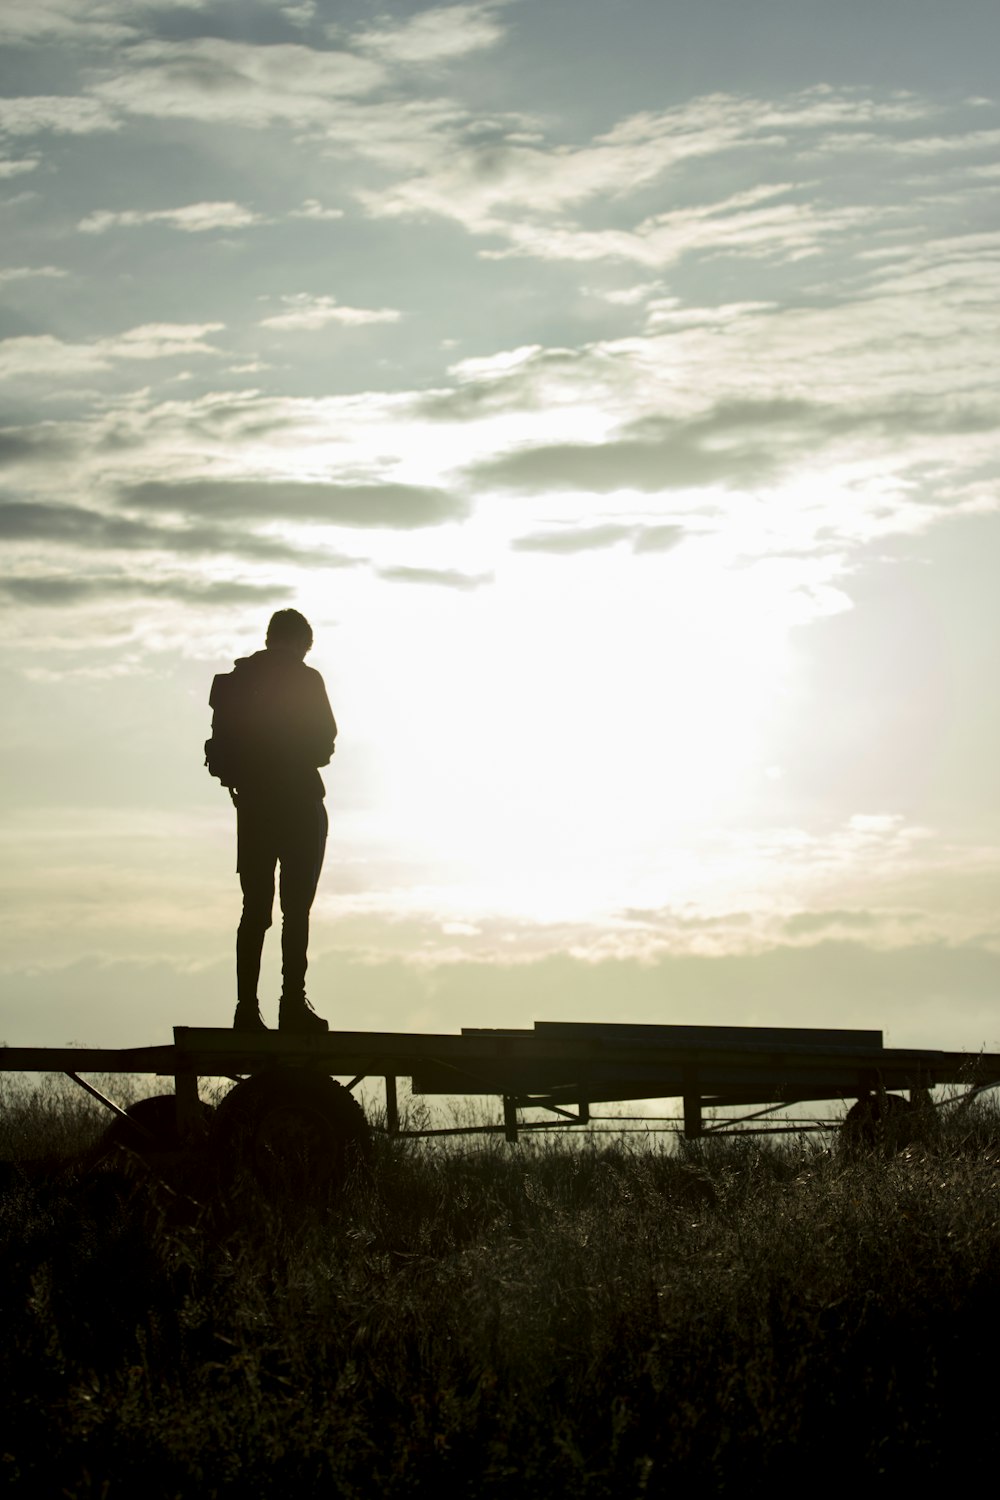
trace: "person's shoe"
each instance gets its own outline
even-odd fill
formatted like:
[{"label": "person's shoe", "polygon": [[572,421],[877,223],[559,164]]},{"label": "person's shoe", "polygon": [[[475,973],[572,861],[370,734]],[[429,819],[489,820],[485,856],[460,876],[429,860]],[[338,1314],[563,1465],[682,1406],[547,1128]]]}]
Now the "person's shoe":
[{"label": "person's shoe", "polygon": [[279,1032],[303,1035],[322,1035],[328,1033],[329,1027],[327,1021],[316,1014],[305,995],[301,994],[293,998],[282,995],[279,1005]]},{"label": "person's shoe", "polygon": [[267,1034],[268,1029],[261,1017],[258,1006],[247,1003],[239,1003],[236,1009],[233,1022],[233,1029],[238,1032],[258,1034]]}]

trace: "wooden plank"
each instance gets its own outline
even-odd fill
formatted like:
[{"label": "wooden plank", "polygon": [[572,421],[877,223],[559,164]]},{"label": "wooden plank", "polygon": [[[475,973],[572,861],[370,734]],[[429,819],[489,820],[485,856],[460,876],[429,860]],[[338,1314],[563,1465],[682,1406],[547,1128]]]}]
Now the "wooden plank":
[{"label": "wooden plank", "polygon": [[890,1091],[955,1080],[956,1069],[939,1054],[935,1066],[925,1058],[894,1058],[885,1053],[876,1069],[865,1054],[852,1057],[737,1058],[705,1052],[678,1055],[665,1065],[648,1058],[640,1065],[611,1059],[599,1065],[578,1064],[560,1069],[548,1061],[531,1065],[513,1061],[481,1062],[476,1068],[438,1067],[431,1060],[415,1066],[411,1080],[414,1094],[545,1095],[572,1101],[584,1097],[603,1104],[617,1099],[680,1098],[688,1091],[689,1063],[698,1073],[703,1093],[736,1094],[752,1103],[796,1094],[800,1098],[854,1098],[881,1084]]},{"label": "wooden plank", "polygon": [[891,1080],[893,1086],[908,1085],[909,1078],[928,1076],[926,1061],[885,1064],[873,1068],[867,1055],[746,1057],[708,1052],[678,1053],[662,1059],[648,1056],[641,1062],[611,1056],[600,1061],[576,1060],[560,1064],[559,1060],[479,1059],[465,1067],[438,1064],[433,1058],[415,1064],[412,1073],[414,1091],[428,1093],[562,1092],[575,1089],[603,1099],[614,1098],[616,1089],[624,1090],[623,1097],[639,1097],[641,1085],[653,1096],[679,1096],[685,1089],[684,1079],[690,1066],[697,1070],[708,1090],[822,1087],[851,1093],[870,1076]]},{"label": "wooden plank", "polygon": [[845,1048],[850,1049],[883,1048],[883,1033],[879,1030],[862,1030],[809,1028],[667,1025],[640,1023],[552,1022],[536,1021],[534,1028],[538,1035],[546,1037],[560,1036],[599,1039],[618,1046],[625,1040],[641,1041],[663,1047],[715,1047],[759,1045],[807,1047],[811,1049]]},{"label": "wooden plank", "polygon": [[882,1066],[886,1053],[877,1048],[806,1047],[783,1041],[779,1049],[757,1040],[740,1046],[738,1029],[726,1028],[728,1045],[697,1046],[692,1036],[705,1034],[705,1028],[691,1028],[692,1038],[666,1045],[659,1039],[624,1036],[615,1046],[595,1035],[538,1035],[531,1033],[448,1034],[337,1032],[305,1038],[277,1033],[243,1034],[221,1029],[175,1028],[177,1044],[184,1054],[185,1066],[206,1074],[250,1071],[266,1062],[322,1066],[332,1073],[408,1075],[423,1062],[477,1069],[503,1061],[532,1065],[549,1061],[562,1073],[588,1061],[613,1061],[616,1066],[663,1066],[696,1058],[729,1059],[742,1068],[755,1054],[755,1061],[781,1067],[793,1058],[804,1066],[815,1066],[832,1056],[851,1065]]},{"label": "wooden plank", "polygon": [[464,1036],[531,1036],[535,1034],[532,1028],[488,1028],[462,1027],[460,1034]]},{"label": "wooden plank", "polygon": [[[394,1059],[453,1058],[460,1061],[472,1057],[536,1056],[539,1051],[539,1043],[532,1032],[504,1033],[485,1033],[480,1035],[338,1031],[304,1037],[282,1032],[239,1033],[229,1029],[174,1027],[175,1043],[185,1054],[226,1058],[248,1056],[257,1059],[324,1061],[331,1057],[381,1056]],[[563,1054],[566,1048],[560,1044],[558,1051]]]},{"label": "wooden plank", "polygon": [[174,1047],[166,1045],[150,1047],[122,1049],[75,1047],[0,1047],[0,1072],[90,1072],[168,1075],[174,1071]]}]

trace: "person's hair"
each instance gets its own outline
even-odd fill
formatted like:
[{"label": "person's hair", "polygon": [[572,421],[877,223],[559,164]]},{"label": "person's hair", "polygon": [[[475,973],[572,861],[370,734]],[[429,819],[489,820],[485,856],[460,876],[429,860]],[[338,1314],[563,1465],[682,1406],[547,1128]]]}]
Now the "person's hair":
[{"label": "person's hair", "polygon": [[303,655],[313,646],[313,633],[309,623],[302,614],[292,608],[280,610],[273,614],[269,623],[266,636],[266,647],[286,647],[301,651]]}]

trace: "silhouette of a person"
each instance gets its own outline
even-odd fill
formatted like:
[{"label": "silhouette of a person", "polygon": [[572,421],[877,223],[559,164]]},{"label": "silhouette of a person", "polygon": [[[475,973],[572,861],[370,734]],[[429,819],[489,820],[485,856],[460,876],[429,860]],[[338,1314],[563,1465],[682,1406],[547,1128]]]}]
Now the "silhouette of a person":
[{"label": "silhouette of a person", "polygon": [[[299,612],[287,608],[274,614],[267,629],[266,648],[236,662],[228,682],[230,752],[222,779],[230,787],[237,810],[238,870],[244,900],[237,936],[237,1005],[233,1025],[237,1031],[266,1032],[259,1010],[257,991],[264,936],[272,921],[276,866],[280,866],[279,894],[282,917],[282,985],[278,1031],[305,1034],[326,1032],[328,1023],[315,1013],[305,995],[309,917],[324,857],[328,826],[324,785],[317,768],[331,761],[337,730],[321,675],[303,662],[314,640],[310,625]],[[213,736],[219,738],[220,707],[213,687],[216,709]]]}]

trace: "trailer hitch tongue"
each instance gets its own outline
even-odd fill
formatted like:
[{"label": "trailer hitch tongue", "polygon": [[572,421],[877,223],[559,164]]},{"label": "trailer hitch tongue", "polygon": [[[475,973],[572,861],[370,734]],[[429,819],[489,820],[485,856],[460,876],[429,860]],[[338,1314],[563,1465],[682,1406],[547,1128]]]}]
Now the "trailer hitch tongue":
[{"label": "trailer hitch tongue", "polygon": [[100,1102],[113,1113],[126,1121],[130,1129],[136,1132],[150,1142],[155,1143],[156,1138],[150,1130],[93,1085],[73,1071],[66,1070],[66,1076],[72,1080]]}]

